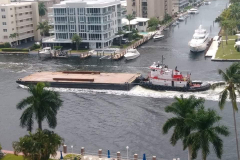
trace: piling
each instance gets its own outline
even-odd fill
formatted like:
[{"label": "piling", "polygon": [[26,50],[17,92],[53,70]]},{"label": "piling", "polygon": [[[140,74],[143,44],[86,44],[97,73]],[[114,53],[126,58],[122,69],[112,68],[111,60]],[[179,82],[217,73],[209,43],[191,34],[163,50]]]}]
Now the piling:
[{"label": "piling", "polygon": [[152,160],[156,160],[156,156],[154,156],[153,155]]},{"label": "piling", "polygon": [[85,148],[83,146],[81,149],[81,155],[84,156]]},{"label": "piling", "polygon": [[134,160],[138,160],[138,154],[134,154]]},{"label": "piling", "polygon": [[99,158],[103,157],[102,156],[102,149],[99,149],[98,154]]},{"label": "piling", "polygon": [[117,160],[121,160],[121,156],[120,152],[117,152]]},{"label": "piling", "polygon": [[67,151],[67,145],[63,145],[63,153],[65,153],[66,155]]}]

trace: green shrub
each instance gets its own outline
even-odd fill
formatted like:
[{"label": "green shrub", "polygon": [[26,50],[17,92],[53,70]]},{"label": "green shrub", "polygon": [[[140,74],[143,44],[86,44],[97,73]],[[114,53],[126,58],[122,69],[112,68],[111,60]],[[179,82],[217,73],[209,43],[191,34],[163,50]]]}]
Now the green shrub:
[{"label": "green shrub", "polygon": [[34,44],[34,45],[30,47],[30,51],[31,50],[39,49],[40,47],[40,45]]},{"label": "green shrub", "polygon": [[57,50],[62,49],[62,46],[54,46],[54,49]]},{"label": "green shrub", "polygon": [[5,48],[5,46],[2,42],[2,44],[0,44],[0,48]]},{"label": "green shrub", "polygon": [[9,48],[3,48],[2,51],[5,52],[29,52],[29,50],[27,49],[23,49]]},{"label": "green shrub", "polygon": [[4,48],[11,48],[11,46],[9,42],[5,42],[4,44]]}]

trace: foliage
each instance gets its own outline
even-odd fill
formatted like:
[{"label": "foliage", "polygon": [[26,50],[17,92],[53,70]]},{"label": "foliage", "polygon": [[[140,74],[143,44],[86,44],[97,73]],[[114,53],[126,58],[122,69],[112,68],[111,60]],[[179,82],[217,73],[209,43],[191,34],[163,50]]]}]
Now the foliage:
[{"label": "foliage", "polygon": [[62,49],[62,46],[54,46],[54,49],[57,50]]},{"label": "foliage", "polygon": [[148,26],[149,28],[154,27],[156,28],[160,22],[157,18],[153,17],[154,18],[150,18],[150,20],[148,22]]},{"label": "foliage", "polygon": [[4,44],[4,48],[11,48],[11,46],[9,42],[5,42]]},{"label": "foliage", "polygon": [[2,48],[2,51],[5,52],[29,52],[29,50],[27,49],[23,49],[9,48]]},{"label": "foliage", "polygon": [[203,160],[206,160],[207,155],[210,153],[209,147],[209,143],[212,143],[215,151],[218,157],[221,157],[223,150],[223,145],[222,141],[219,137],[218,134],[226,136],[229,134],[228,129],[224,126],[215,126],[215,123],[218,123],[220,121],[221,117],[218,116],[214,110],[210,110],[205,111],[203,104],[204,104],[204,99],[200,98],[198,99],[193,96],[188,97],[190,98],[184,98],[181,94],[181,98],[175,97],[175,102],[165,108],[165,112],[169,113],[173,113],[175,116],[167,120],[163,126],[163,134],[167,134],[170,129],[173,128],[173,133],[170,139],[170,142],[173,146],[176,145],[177,141],[182,140],[183,144],[183,149],[188,148],[189,152],[189,159],[196,158],[198,150],[201,149],[203,154]]},{"label": "foliage", "polygon": [[132,14],[128,14],[127,16],[126,14],[126,19],[128,19],[129,23],[129,32],[130,30],[130,23],[132,19],[133,21],[134,17]]},{"label": "foliage", "polygon": [[35,44],[29,48],[31,49],[29,50],[33,50],[38,49],[42,46]]},{"label": "foliage", "polygon": [[27,130],[31,132],[33,127],[34,119],[35,118],[38,124],[38,128],[42,131],[42,121],[46,119],[48,124],[50,128],[55,128],[57,125],[57,113],[60,108],[62,105],[62,101],[60,98],[60,94],[54,91],[46,90],[43,88],[47,85],[41,82],[40,82],[36,84],[38,85],[30,85],[28,91],[30,94],[30,96],[20,101],[17,105],[17,109],[21,110],[27,107],[23,112],[21,117],[20,118],[20,126],[23,127],[27,127]]},{"label": "foliage", "polygon": [[67,160],[72,159],[72,156],[75,160],[75,158],[80,159],[83,157],[80,155],[72,154],[68,154],[62,158],[64,158],[64,160]]},{"label": "foliage", "polygon": [[76,48],[78,51],[78,47],[81,41],[82,41],[81,37],[77,34],[74,34],[72,37],[72,42],[76,44]]},{"label": "foliage", "polygon": [[192,157],[194,160],[197,156],[197,152],[202,149],[202,160],[206,160],[207,157],[210,153],[210,143],[212,144],[215,152],[218,158],[221,159],[221,157],[223,153],[223,142],[219,135],[227,136],[230,134],[227,127],[218,125],[221,118],[215,111],[211,109],[205,110],[203,106],[198,109],[196,113],[188,116],[185,121],[187,125],[192,127],[192,130],[190,136],[189,134],[185,140],[184,138],[184,143],[187,145],[191,145],[192,147]]},{"label": "foliage", "polygon": [[39,2],[38,6],[39,12],[39,16],[41,16],[41,17],[45,15],[47,11],[46,6],[45,7],[44,2]]},{"label": "foliage", "polygon": [[48,21],[43,21],[45,22],[39,22],[39,24],[37,26],[37,30],[40,30],[42,36],[44,36],[49,35],[49,31],[51,28],[51,26],[49,26]]},{"label": "foliage", "polygon": [[63,139],[57,134],[52,131],[46,130],[40,131],[42,130],[38,130],[35,134],[33,134],[30,132],[29,131],[29,135],[25,135],[24,137],[20,137],[18,141],[13,142],[12,147],[13,145],[14,153],[17,154],[21,152],[24,154],[24,158],[25,158],[29,160],[35,159],[33,160],[45,160],[49,159],[50,155],[55,156],[56,156],[58,148],[62,145],[63,141]]},{"label": "foliage", "polygon": [[2,147],[0,143],[0,150],[2,150]]},{"label": "foliage", "polygon": [[[240,93],[240,63],[234,63],[228,68],[227,68],[225,72],[223,70],[219,69],[218,71],[219,75],[221,75],[223,80],[225,81],[227,85],[225,87],[222,91],[219,96],[219,105],[220,109],[223,109],[225,105],[227,99],[229,98],[232,104],[233,114],[234,123],[236,140],[237,150],[238,160],[239,158],[238,140],[237,136],[238,137],[236,122],[235,112],[239,111],[238,110],[237,104],[236,99],[237,101],[237,94],[235,93]],[[214,89],[219,86],[224,85],[222,84],[216,84],[211,86]]]}]

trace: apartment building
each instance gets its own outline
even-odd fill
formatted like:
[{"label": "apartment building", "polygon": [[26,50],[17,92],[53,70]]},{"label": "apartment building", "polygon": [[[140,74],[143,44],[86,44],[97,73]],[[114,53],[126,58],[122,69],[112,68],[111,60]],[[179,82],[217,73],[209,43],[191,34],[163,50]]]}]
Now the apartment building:
[{"label": "apartment building", "polygon": [[77,33],[82,39],[80,46],[82,48],[89,48],[93,49],[98,48],[103,48],[107,47],[111,45],[116,33],[118,33],[118,30],[121,29],[121,19],[122,17],[121,10],[122,12],[120,0],[77,0],[67,0],[69,1],[64,1],[59,4],[53,5],[53,13],[48,16],[53,17],[54,21],[52,25],[54,26],[54,36],[49,38],[43,39],[44,46],[48,46],[59,45],[66,47],[70,47],[72,42],[72,36]]},{"label": "apartment building", "polygon": [[189,1],[190,0],[172,0],[173,2],[172,1],[173,5],[173,13],[182,11],[187,5],[188,7]]},{"label": "apartment building", "polygon": [[40,21],[42,22],[45,21],[49,21],[48,14],[48,13],[52,13],[53,9],[52,11],[52,8],[54,4],[58,4],[62,1],[64,0],[21,0],[21,2],[37,2],[41,3],[42,2],[45,6],[47,10],[47,14],[46,12],[45,16],[40,17]]},{"label": "apartment building", "polygon": [[[32,40],[39,41],[40,39],[40,32],[35,30],[37,30],[37,25],[39,21],[38,4],[37,2],[20,2],[22,3],[17,2],[11,3],[10,0],[0,0],[0,43],[3,43],[8,42],[13,45],[17,45],[29,41],[34,41]],[[10,35],[16,33],[19,35],[14,39],[10,38]]]},{"label": "apartment building", "polygon": [[127,14],[132,14],[137,17],[150,18],[155,17],[159,19],[159,20],[163,20],[166,14],[170,15],[171,17],[172,13],[172,0],[127,0]]}]

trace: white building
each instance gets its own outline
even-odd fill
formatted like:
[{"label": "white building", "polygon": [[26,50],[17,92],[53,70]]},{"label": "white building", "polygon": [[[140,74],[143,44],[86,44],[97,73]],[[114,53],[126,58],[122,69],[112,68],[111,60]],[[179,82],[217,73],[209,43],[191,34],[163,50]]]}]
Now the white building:
[{"label": "white building", "polygon": [[172,1],[173,5],[173,13],[182,11],[187,5],[188,7],[189,1],[190,0],[174,0]]},{"label": "white building", "polygon": [[[37,31],[37,25],[39,21],[38,4],[37,2],[17,2],[11,3],[10,0],[0,0],[0,43],[3,43],[8,42],[11,44],[16,44],[16,45],[27,42],[28,41],[34,41],[32,40],[39,41],[40,39],[40,31]],[[14,34],[15,33],[19,34],[18,35],[15,39],[10,38],[10,34]]]},{"label": "white building", "polygon": [[64,1],[59,4],[53,5],[53,11],[52,15],[54,20],[53,24],[54,28],[54,37],[47,38],[43,40],[44,46],[49,46],[58,45],[66,47],[70,47],[72,42],[71,38],[74,34],[78,34],[82,39],[80,46],[80,48],[91,48],[91,49],[107,47],[111,45],[116,33],[118,33],[118,30],[121,29],[121,20],[122,16],[121,11],[121,5],[120,0],[67,0],[69,1]]},{"label": "white building", "polygon": [[[135,29],[136,29],[140,32],[146,32],[148,27],[148,21],[151,19],[147,18],[143,18],[137,17],[136,18],[130,21],[130,30]],[[128,19],[124,18],[122,20],[122,25],[125,26],[129,26],[129,23]]]}]

